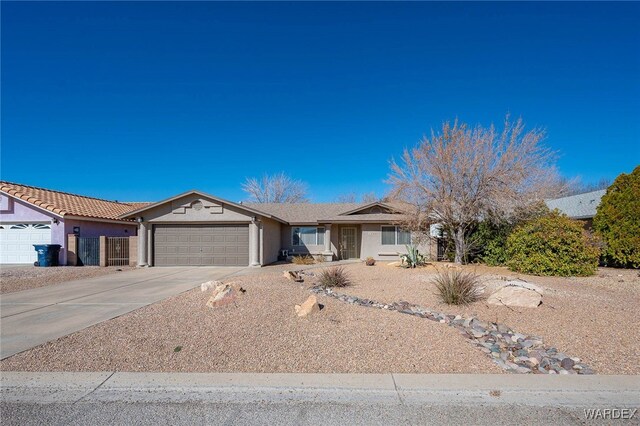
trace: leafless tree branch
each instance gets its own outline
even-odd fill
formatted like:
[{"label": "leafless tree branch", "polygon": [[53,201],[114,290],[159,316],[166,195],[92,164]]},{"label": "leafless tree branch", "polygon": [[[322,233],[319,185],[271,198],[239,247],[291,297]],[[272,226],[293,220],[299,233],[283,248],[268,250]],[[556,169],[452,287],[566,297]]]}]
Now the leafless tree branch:
[{"label": "leafless tree branch", "polygon": [[303,182],[292,179],[283,172],[272,175],[265,175],[261,178],[246,178],[246,180],[242,185],[243,191],[248,194],[251,202],[266,203],[294,203],[307,202],[306,194],[307,192],[307,185]]},{"label": "leafless tree branch", "polygon": [[525,132],[522,119],[512,122],[507,115],[502,131],[498,132],[493,125],[488,128],[478,125],[472,128],[457,121],[444,123],[440,132],[431,131],[431,137],[426,137],[413,149],[406,149],[399,161],[392,159],[390,163],[391,171],[387,182],[392,185],[391,198],[405,203],[415,209],[414,214],[405,225],[409,230],[418,231],[428,229],[427,223],[440,223],[456,244],[455,262],[462,263],[465,258],[467,237],[474,223],[489,217],[504,218],[537,204],[542,200],[560,195],[563,188],[555,167],[556,154],[542,144],[545,137],[544,129],[536,128]]}]

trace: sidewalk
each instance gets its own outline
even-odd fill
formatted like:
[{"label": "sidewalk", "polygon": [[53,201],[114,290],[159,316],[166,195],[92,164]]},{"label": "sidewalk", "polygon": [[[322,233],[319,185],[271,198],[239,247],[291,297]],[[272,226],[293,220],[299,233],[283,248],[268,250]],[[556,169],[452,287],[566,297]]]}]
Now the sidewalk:
[{"label": "sidewalk", "polygon": [[451,375],[365,374],[277,374],[119,373],[107,372],[85,373],[32,373],[2,372],[1,376],[2,396],[0,403],[0,421],[6,426],[51,424],[68,425],[212,425],[314,425],[342,426],[346,424],[366,425],[528,425],[639,424],[640,376]]},{"label": "sidewalk", "polygon": [[483,404],[515,404],[545,407],[553,406],[576,407],[621,407],[638,408],[640,400],[640,376],[599,376],[485,375],[450,374],[436,375],[404,374],[263,374],[241,373],[137,373],[115,372],[72,373],[0,372],[2,402],[55,403],[104,402],[126,401],[131,402],[244,402],[263,401],[278,402],[303,401],[344,403],[361,401],[383,403],[424,404],[458,404],[471,402]]}]

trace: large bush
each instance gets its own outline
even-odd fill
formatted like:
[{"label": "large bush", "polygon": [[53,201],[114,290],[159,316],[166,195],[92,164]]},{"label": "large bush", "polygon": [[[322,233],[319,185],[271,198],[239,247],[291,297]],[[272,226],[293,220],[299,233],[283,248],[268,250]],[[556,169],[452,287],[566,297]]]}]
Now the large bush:
[{"label": "large bush", "polygon": [[606,263],[614,266],[640,268],[640,166],[637,166],[630,175],[621,174],[607,190],[600,203],[593,223],[594,229],[602,239],[604,243],[603,257]]},{"label": "large bush", "polygon": [[500,266],[505,265],[507,260],[506,245],[507,239],[514,227],[511,223],[505,222],[496,223],[491,221],[482,221],[476,228],[469,239],[473,248],[469,256],[471,261],[479,261],[491,266]]},{"label": "large bush", "polygon": [[550,214],[549,208],[543,203],[539,203],[522,208],[516,209],[510,217],[506,218],[501,218],[491,217],[479,223],[473,231],[469,239],[471,247],[469,255],[469,260],[474,261],[479,261],[490,266],[501,266],[506,265],[508,259],[507,254],[507,241],[508,237],[518,225],[530,220],[542,217]]},{"label": "large bush", "polygon": [[583,223],[569,218],[555,210],[547,215],[527,222],[517,227],[507,238],[507,265],[514,271],[538,275],[577,276],[587,276],[595,273],[598,263],[600,252],[595,240],[583,227]]}]

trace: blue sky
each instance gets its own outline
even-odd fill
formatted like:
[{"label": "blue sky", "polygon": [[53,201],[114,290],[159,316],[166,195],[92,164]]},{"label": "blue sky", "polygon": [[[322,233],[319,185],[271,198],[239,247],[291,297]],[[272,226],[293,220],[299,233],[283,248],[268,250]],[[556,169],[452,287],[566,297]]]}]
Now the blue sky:
[{"label": "blue sky", "polygon": [[245,198],[239,187],[246,177],[282,171],[307,183],[314,201],[330,201],[340,193],[374,191],[383,196],[389,159],[418,142],[422,135],[455,117],[472,124],[501,123],[506,112],[522,117],[528,125],[547,127],[547,144],[560,152],[559,168],[563,175],[590,182],[631,171],[640,161],[640,3],[192,3],[122,2],[2,3],[2,124],[1,179],[119,200],[154,201],[195,187],[235,201]]}]

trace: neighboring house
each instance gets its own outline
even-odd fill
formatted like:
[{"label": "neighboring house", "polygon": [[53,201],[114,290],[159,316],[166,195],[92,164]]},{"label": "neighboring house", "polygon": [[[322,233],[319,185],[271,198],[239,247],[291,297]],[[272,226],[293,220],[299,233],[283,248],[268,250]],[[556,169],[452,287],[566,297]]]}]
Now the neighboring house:
[{"label": "neighboring house", "polygon": [[36,253],[33,244],[58,244],[62,246],[59,261],[62,266],[67,263],[67,234],[75,234],[81,237],[116,236],[135,236],[137,231],[137,223],[119,217],[127,212],[138,208],[143,204],[135,203],[122,203],[2,181],[0,181],[0,264],[30,264],[36,260]]},{"label": "neighboring house", "polygon": [[571,218],[575,219],[584,220],[586,228],[591,228],[593,219],[602,198],[605,194],[607,190],[599,190],[586,193],[574,195],[546,201],[547,206],[552,210],[557,209]]},{"label": "neighboring house", "polygon": [[[327,260],[374,258],[380,260],[398,260],[398,253],[406,253],[405,245],[411,243],[411,235],[395,225],[399,218],[390,205],[381,202],[369,203],[309,203],[287,204],[235,203],[195,190],[122,214],[120,219],[135,220],[139,223],[138,264],[142,266],[206,265],[229,266],[260,266],[277,261],[280,251],[287,250],[290,255],[307,254],[322,256]],[[429,247],[421,247],[421,252],[429,255]]]}]

